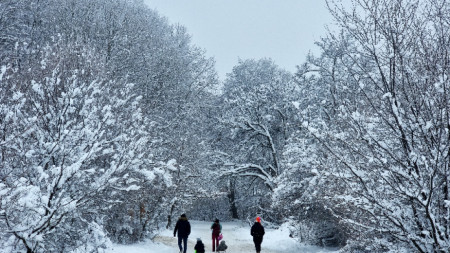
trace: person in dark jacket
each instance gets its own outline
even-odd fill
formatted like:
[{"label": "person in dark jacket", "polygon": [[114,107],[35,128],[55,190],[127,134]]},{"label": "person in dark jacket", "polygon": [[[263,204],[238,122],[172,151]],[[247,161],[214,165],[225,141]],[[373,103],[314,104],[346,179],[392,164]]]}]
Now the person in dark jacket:
[{"label": "person in dark jacket", "polygon": [[[187,249],[187,244],[188,236],[190,235],[191,231],[191,227],[189,222],[186,216],[186,214],[182,214],[176,224],[174,231],[174,237],[176,236],[177,230],[178,232],[178,245],[181,253],[183,252],[186,253]],[[182,241],[183,243],[183,248],[182,245]]]},{"label": "person in dark jacket", "polygon": [[261,244],[263,240],[263,237],[265,233],[264,227],[261,224],[261,218],[257,216],[256,221],[252,227],[251,228],[251,234],[253,237],[254,245],[255,243],[256,252],[259,253],[261,252]]},{"label": "person in dark jacket", "polygon": [[204,245],[199,237],[198,239],[197,237],[197,242],[195,246],[194,247],[195,253],[205,253],[205,250]]},{"label": "person in dark jacket", "polygon": [[218,219],[215,219],[214,223],[212,224],[210,228],[212,231],[212,251],[215,252],[217,247],[218,247],[219,243],[219,239],[218,239],[221,232],[222,227]]}]

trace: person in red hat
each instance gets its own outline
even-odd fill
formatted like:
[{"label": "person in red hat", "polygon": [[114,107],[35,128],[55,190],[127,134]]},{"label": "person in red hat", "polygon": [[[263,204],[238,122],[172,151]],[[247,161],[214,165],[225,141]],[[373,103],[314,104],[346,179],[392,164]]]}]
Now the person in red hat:
[{"label": "person in red hat", "polygon": [[256,252],[259,253],[261,252],[261,244],[263,240],[263,237],[265,233],[264,227],[261,224],[261,218],[259,217],[257,217],[255,222],[253,226],[251,228],[251,234],[253,237],[254,245],[255,243]]}]

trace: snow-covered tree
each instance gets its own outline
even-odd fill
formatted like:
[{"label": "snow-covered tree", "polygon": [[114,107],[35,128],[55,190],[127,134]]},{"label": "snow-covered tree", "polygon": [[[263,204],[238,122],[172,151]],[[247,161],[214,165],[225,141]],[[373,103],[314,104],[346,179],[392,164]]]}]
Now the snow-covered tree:
[{"label": "snow-covered tree", "polygon": [[[266,194],[272,192],[275,187],[275,180],[282,170],[280,163],[280,158],[291,127],[290,116],[294,106],[291,102],[295,92],[295,88],[291,74],[281,69],[269,59],[241,61],[228,76],[224,84],[223,98],[224,102],[223,115],[221,121],[223,134],[221,143],[222,147],[221,154],[224,171],[221,176],[229,176],[241,178],[245,181],[244,191],[240,191],[242,198],[239,205],[245,210],[246,214],[253,216],[264,209],[270,199]],[[229,185],[229,193],[236,192],[236,185],[241,183],[232,181]]]},{"label": "snow-covered tree", "polygon": [[136,96],[132,95],[132,85],[122,80],[113,81],[102,78],[102,67],[96,60],[96,54],[83,46],[56,43],[41,49],[40,62],[32,61],[21,66],[25,68],[2,66],[1,87],[2,91],[1,106],[1,156],[0,185],[2,200],[0,208],[1,215],[0,224],[2,228],[2,248],[7,248],[11,250],[24,248],[29,252],[40,252],[67,251],[79,249],[95,249],[106,244],[100,218],[96,214],[98,195],[115,181],[115,176],[122,171],[139,166],[141,150],[145,145],[145,140],[140,124],[130,124],[141,122],[142,116]]},{"label": "snow-covered tree", "polygon": [[301,122],[310,121],[327,117],[328,112],[323,108],[327,106],[327,88],[317,83],[320,78],[314,73],[311,65],[307,63],[298,67],[295,79],[297,86],[296,96],[292,103],[295,107],[297,114],[292,115],[290,121],[293,122],[296,130],[290,132],[281,156],[281,162],[284,169],[276,179],[276,187],[272,196],[272,210],[282,217],[284,222],[290,223],[293,235],[305,243],[323,246],[340,246],[344,244],[346,239],[345,229],[326,207],[329,203],[326,199],[331,192],[327,191],[329,184],[336,184],[327,178],[321,177],[320,173],[332,165],[321,150],[320,143],[309,135],[306,129],[302,128]]},{"label": "snow-covered tree", "polygon": [[[42,0],[38,1],[1,1],[0,6],[0,40],[2,76],[21,84],[20,88],[8,88],[13,85],[12,81],[2,83],[2,104],[10,110],[22,104],[11,98],[17,98],[17,89],[27,98],[27,112],[31,114],[33,100],[36,92],[30,87],[32,83],[45,83],[51,78],[67,82],[73,79],[71,86],[56,86],[72,89],[78,85],[98,85],[102,93],[94,93],[93,102],[88,99],[89,91],[84,91],[77,99],[110,108],[115,121],[107,120],[108,124],[101,124],[103,136],[114,149],[106,151],[95,159],[95,166],[108,168],[115,163],[119,152],[136,149],[128,155],[139,157],[139,166],[128,166],[114,174],[116,179],[107,184],[90,196],[90,206],[91,220],[102,221],[96,228],[104,227],[110,239],[126,242],[142,239],[149,231],[156,230],[161,222],[167,223],[167,216],[187,207],[202,191],[198,184],[198,175],[203,175],[208,163],[206,150],[208,149],[207,114],[211,88],[217,82],[213,59],[204,57],[204,51],[192,45],[185,28],[178,25],[171,25],[155,11],[148,9],[141,0]],[[71,92],[44,92],[43,97],[66,96]],[[140,98],[125,109],[119,99]],[[7,127],[10,122],[2,121],[4,128],[1,137],[14,136]],[[138,136],[144,136],[148,142],[140,143],[136,140],[136,147],[129,143]],[[121,149],[113,139],[121,137],[126,148]],[[84,116],[92,118],[99,107],[94,107]],[[10,121],[17,121],[16,114],[4,113]],[[98,120],[108,116],[106,112],[98,116]],[[73,237],[68,243],[76,244],[77,238]],[[55,76],[62,72],[65,78]],[[21,130],[18,126],[15,134],[19,134]],[[120,162],[132,162],[128,158]],[[17,162],[21,161],[23,157],[17,157]],[[140,117],[131,117],[141,113]],[[21,107],[17,111],[25,110]]]},{"label": "snow-covered tree", "polygon": [[449,147],[450,143],[449,104],[449,35],[450,6],[446,1],[436,0],[396,1],[355,0],[352,10],[347,11],[336,1],[329,1],[329,8],[342,29],[341,34],[332,34],[319,43],[323,50],[322,56],[311,60],[310,69],[318,73],[318,84],[327,89],[326,97],[320,107],[323,111],[320,117],[306,119],[302,127],[320,144],[319,165],[315,165],[319,179],[332,184],[322,184],[328,193],[322,195],[335,216],[351,226],[349,248],[354,246],[366,251],[388,251],[447,252],[450,246],[449,221]]}]

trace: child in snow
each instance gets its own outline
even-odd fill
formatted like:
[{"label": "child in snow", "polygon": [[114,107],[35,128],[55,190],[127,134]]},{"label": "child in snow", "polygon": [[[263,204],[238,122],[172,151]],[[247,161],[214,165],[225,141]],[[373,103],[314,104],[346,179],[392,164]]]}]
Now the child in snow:
[{"label": "child in snow", "polygon": [[197,242],[194,248],[195,252],[196,253],[205,253],[205,250],[204,245],[199,237],[198,239],[197,237]]},{"label": "child in snow", "polygon": [[225,252],[227,248],[227,244],[226,246],[225,241],[222,240],[217,248],[217,251],[220,252],[224,251]]}]

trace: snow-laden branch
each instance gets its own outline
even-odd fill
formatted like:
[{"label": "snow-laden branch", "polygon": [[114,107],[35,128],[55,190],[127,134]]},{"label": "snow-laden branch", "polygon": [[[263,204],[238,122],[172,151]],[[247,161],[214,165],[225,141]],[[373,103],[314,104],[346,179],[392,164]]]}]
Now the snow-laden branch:
[{"label": "snow-laden branch", "polygon": [[262,167],[258,165],[254,164],[231,164],[228,166],[233,166],[233,168],[229,169],[222,173],[221,172],[221,176],[234,176],[251,177],[255,177],[261,179],[264,184],[272,191],[273,191],[275,185],[274,180],[274,178]]}]

